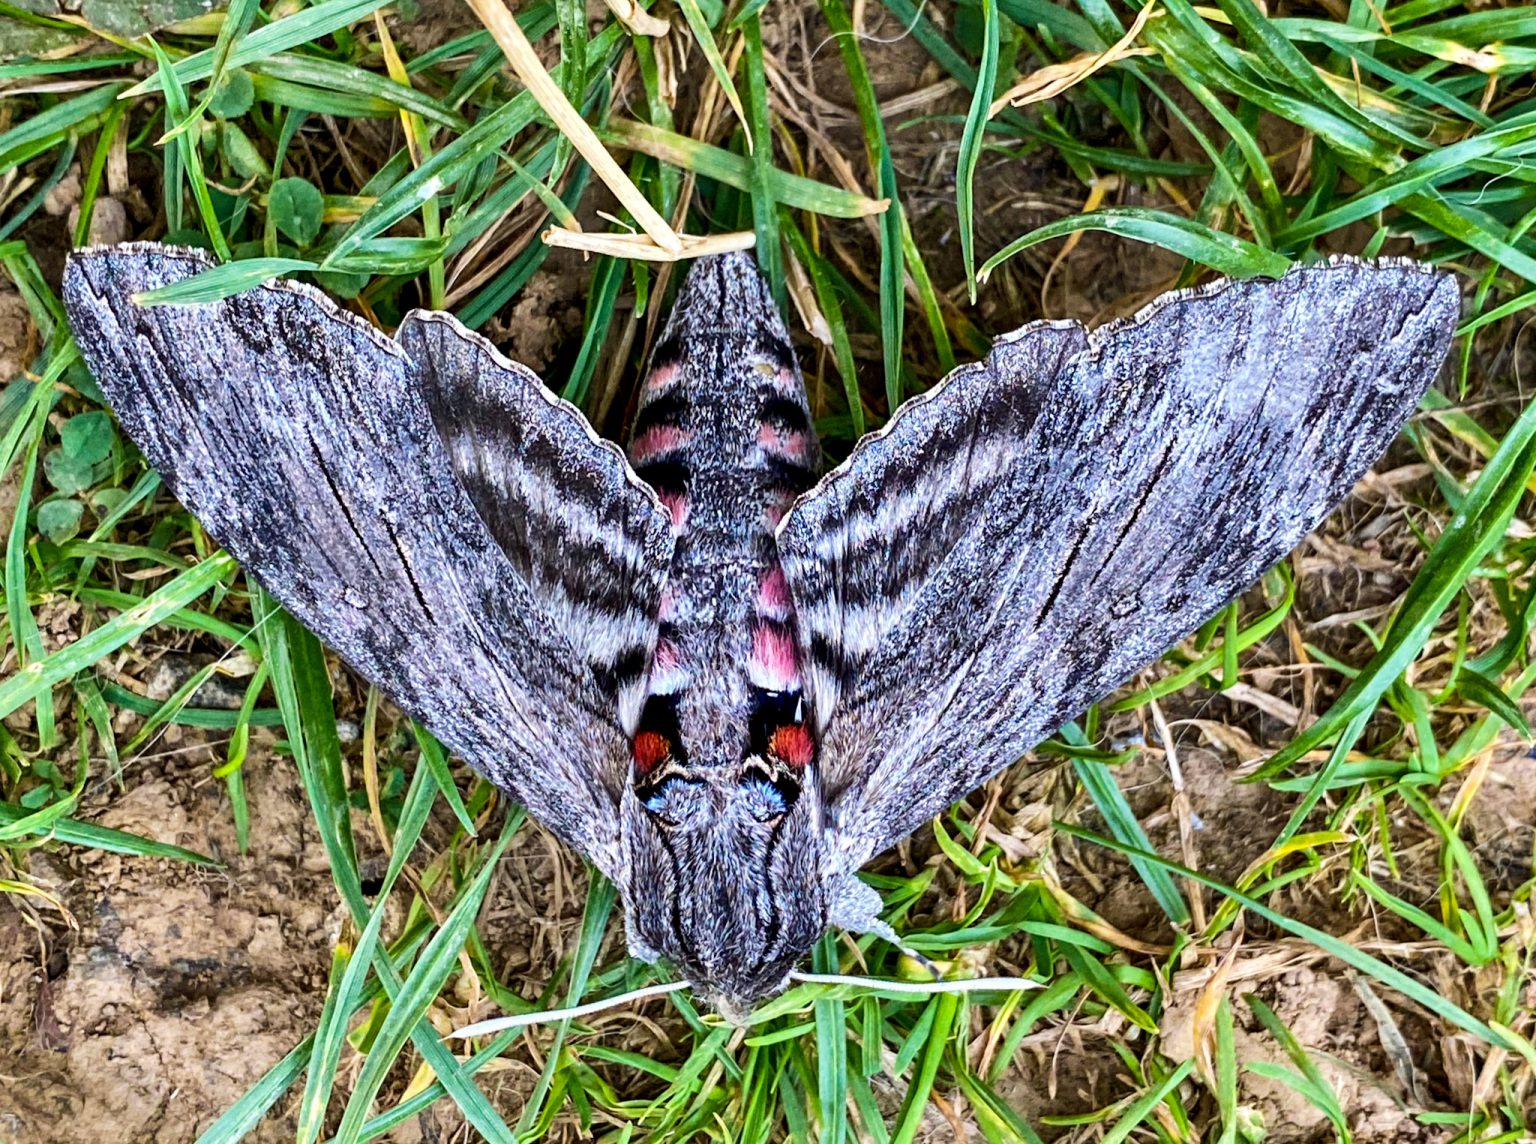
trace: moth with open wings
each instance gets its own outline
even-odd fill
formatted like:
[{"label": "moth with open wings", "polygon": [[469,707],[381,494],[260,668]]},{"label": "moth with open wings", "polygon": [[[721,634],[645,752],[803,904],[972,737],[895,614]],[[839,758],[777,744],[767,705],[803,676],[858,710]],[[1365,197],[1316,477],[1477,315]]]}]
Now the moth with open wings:
[{"label": "moth with open wings", "polygon": [[1032,323],[906,406],[818,482],[819,450],[788,332],[748,255],[701,260],[687,276],[642,388],[627,458],[530,373],[443,313],[411,313],[392,340],[307,287],[277,281],[213,304],[140,306],[134,295],[188,278],[211,264],[197,251],[132,244],[74,254],[65,275],[66,309],[85,358],[126,430],[179,498],[273,595],[365,677],[590,860],[623,891],[630,951],[648,961],[664,956],[710,1002],[734,1010],[772,992],[828,925],[881,932],[878,897],[856,877],[859,866],[981,783],[1216,613],[1322,520],[1395,436],[1446,357],[1460,305],[1455,280],[1412,263],[1339,260],[1294,269],[1280,280],[1225,282],[1164,296],[1134,317],[1090,332],[1074,322]]}]

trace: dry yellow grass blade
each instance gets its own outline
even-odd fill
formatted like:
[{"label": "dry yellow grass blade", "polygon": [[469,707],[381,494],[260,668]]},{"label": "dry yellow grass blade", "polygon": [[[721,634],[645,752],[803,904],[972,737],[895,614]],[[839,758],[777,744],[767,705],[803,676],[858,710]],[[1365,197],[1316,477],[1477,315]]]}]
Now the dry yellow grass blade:
[{"label": "dry yellow grass blade", "polygon": [[1192,1037],[1196,1066],[1207,1086],[1214,1089],[1217,1083],[1217,1070],[1214,1055],[1216,1036],[1216,1022],[1221,1000],[1227,996],[1228,985],[1242,941],[1240,936],[1225,952],[1204,986],[1197,995],[1192,1022]]},{"label": "dry yellow grass blade", "polygon": [[755,243],[755,233],[751,231],[732,232],[705,236],[679,235],[680,245],[676,251],[659,248],[648,235],[586,232],[551,226],[540,237],[550,246],[570,249],[622,258],[662,262],[678,261],[731,251],[751,249]]},{"label": "dry yellow grass blade", "polygon": [[630,251],[623,257],[648,257],[662,261],[685,257],[683,240],[635,186],[541,64],[533,48],[503,0],[466,0],[468,5],[485,26],[504,53],[513,70],[554,123],[634,218],[656,250],[649,256]]},{"label": "dry yellow grass blade", "polygon": [[789,299],[807,331],[824,347],[831,348],[834,343],[832,331],[817,301],[812,283],[805,268],[792,251],[787,251],[784,262],[786,287]]},{"label": "dry yellow grass blade", "polygon": [[606,0],[607,6],[619,21],[634,34],[655,38],[666,35],[670,29],[670,24],[665,20],[653,16],[633,0]]},{"label": "dry yellow grass blade", "polygon": [[1046,66],[1026,76],[994,101],[989,109],[989,118],[995,116],[1007,105],[1021,107],[1058,96],[1104,67],[1121,59],[1155,54],[1155,49],[1133,47],[1134,43],[1154,13],[1155,5],[1149,4],[1141,9],[1132,25],[1121,39],[1103,52],[1082,54],[1062,63]]}]

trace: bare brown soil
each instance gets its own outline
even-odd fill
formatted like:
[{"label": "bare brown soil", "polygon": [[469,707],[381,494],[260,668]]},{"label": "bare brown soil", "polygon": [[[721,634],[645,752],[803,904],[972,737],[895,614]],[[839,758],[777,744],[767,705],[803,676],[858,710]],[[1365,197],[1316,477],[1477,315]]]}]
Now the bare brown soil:
[{"label": "bare brown soil", "polygon": [[[325,858],[292,767],[264,757],[248,767],[255,844],[247,857],[237,854],[233,823],[221,784],[208,780],[210,752],[196,744],[131,769],[124,792],[102,791],[82,818],[224,859],[225,870],[213,871],[68,847],[34,851],[28,871],[36,885],[63,901],[77,926],[38,933],[16,909],[0,906],[0,1066],[6,1080],[0,1100],[0,1134],[17,1144],[59,1141],[190,1141],[313,1028],[340,919]],[[290,1137],[294,1126],[279,1115],[255,1139]]]}]

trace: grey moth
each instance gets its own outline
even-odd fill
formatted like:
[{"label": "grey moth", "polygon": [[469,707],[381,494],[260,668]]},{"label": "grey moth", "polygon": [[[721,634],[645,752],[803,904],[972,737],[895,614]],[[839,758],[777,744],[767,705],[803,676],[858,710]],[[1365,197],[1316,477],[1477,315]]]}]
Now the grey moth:
[{"label": "grey moth", "polygon": [[1279,280],[1226,281],[1161,297],[1132,318],[1089,331],[1074,322],[1034,322],[903,407],[825,476],[797,362],[781,317],[749,255],[706,258],[688,273],[644,380],[627,453],[596,435],[581,413],[446,313],[412,312],[391,339],[305,286],[276,281],[212,304],[141,307],[133,296],[189,278],[211,264],[195,250],[131,244],[75,253],[64,277],[67,313],[87,363],[127,432],[181,500],[269,592],[358,671],[609,877],[622,891],[630,952],[669,963],[710,1003],[737,1010],[775,991],[827,926],[889,934],[859,867],[1000,770],[1216,613],[1318,524],[1397,434],[1447,355],[1460,304],[1454,279],[1410,262],[1341,259],[1295,268]]}]

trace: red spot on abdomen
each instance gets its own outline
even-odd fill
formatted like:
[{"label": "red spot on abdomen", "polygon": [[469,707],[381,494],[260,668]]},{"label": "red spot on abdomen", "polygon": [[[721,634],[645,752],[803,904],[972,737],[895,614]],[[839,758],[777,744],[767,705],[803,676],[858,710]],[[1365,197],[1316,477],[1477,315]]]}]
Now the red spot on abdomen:
[{"label": "red spot on abdomen", "polygon": [[632,745],[632,754],[636,769],[641,776],[647,774],[666,760],[670,752],[670,744],[664,736],[656,732],[642,731],[635,738]]},{"label": "red spot on abdomen", "polygon": [[775,731],[770,740],[770,749],[778,759],[795,769],[802,769],[810,764],[814,756],[814,744],[808,729],[802,724],[791,724],[782,727]]}]

